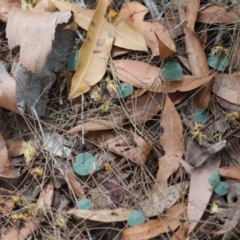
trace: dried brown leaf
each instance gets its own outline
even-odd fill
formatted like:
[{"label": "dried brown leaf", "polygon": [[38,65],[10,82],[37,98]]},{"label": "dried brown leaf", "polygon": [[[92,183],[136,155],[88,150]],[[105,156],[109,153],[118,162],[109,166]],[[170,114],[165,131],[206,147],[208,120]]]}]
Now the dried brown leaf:
[{"label": "dried brown leaf", "polygon": [[28,147],[28,143],[22,140],[8,140],[6,143],[8,151],[8,154],[12,157],[14,157],[24,154],[25,151]]},{"label": "dried brown leaf", "polygon": [[240,167],[236,166],[229,166],[225,167],[221,167],[219,170],[219,174],[223,177],[231,178],[235,179],[240,180]]},{"label": "dried brown leaf", "polygon": [[186,11],[186,15],[187,27],[189,27],[194,33],[194,28],[195,24],[199,9],[200,5],[200,0],[189,0],[187,6]]},{"label": "dried brown leaf", "polygon": [[0,20],[4,22],[7,22],[9,14],[9,12],[10,12],[12,8],[16,7],[17,9],[20,5],[20,1],[18,0],[2,0],[0,4]]},{"label": "dried brown leaf", "polygon": [[52,12],[56,11],[56,8],[54,4],[49,0],[38,0],[36,4],[33,9],[33,11],[41,11]]},{"label": "dried brown leaf", "polygon": [[227,24],[235,22],[239,20],[239,14],[238,16],[240,9],[240,5],[238,5],[232,8],[228,11],[227,11],[221,6],[217,5],[213,5],[205,9],[200,13],[199,14],[197,20],[208,24],[216,24],[218,23],[223,24]]},{"label": "dried brown leaf", "polygon": [[180,164],[180,160],[183,154],[183,142],[182,144],[183,138],[183,127],[182,122],[180,116],[171,100],[167,94],[166,99],[162,115],[161,126],[164,130],[163,134],[160,138],[160,144],[163,148],[165,152],[164,156],[159,159],[159,168],[156,179],[156,183],[155,187],[166,187],[168,178],[179,168]]},{"label": "dried brown leaf", "polygon": [[86,39],[83,44],[79,52],[79,61],[76,72],[73,77],[70,90],[69,97],[71,99],[75,98],[85,93],[90,90],[90,87],[94,85],[101,80],[106,71],[114,37],[114,30],[112,25],[106,21],[104,17],[107,10],[109,4],[109,0],[100,0],[94,14],[90,25],[88,31]]},{"label": "dried brown leaf", "polygon": [[188,232],[189,235],[194,229],[200,220],[208,204],[210,199],[213,192],[213,188],[209,185],[208,180],[211,175],[213,171],[219,168],[220,162],[219,160],[212,164],[208,164],[199,168],[194,168],[191,172],[190,186],[188,200],[188,210],[187,208],[188,215],[188,219],[190,224]]},{"label": "dried brown leaf", "polygon": [[84,196],[85,196],[84,190],[82,186],[79,181],[80,180],[77,180],[75,176],[70,172],[67,172],[66,174],[68,181],[72,188],[75,194],[79,199],[83,197]]},{"label": "dried brown leaf", "polygon": [[4,177],[13,178],[15,177],[15,173],[13,168],[9,160],[8,153],[6,146],[6,144],[2,135],[1,133],[0,136],[0,175]]},{"label": "dried brown leaf", "polygon": [[144,37],[148,46],[151,50],[152,51],[152,55],[155,56],[159,55],[158,41],[156,37],[156,34],[162,40],[164,39],[169,46],[172,46],[173,44],[172,38],[170,36],[167,29],[162,25],[158,22],[148,22],[144,21],[143,22],[145,14],[149,11],[146,7],[139,3],[135,1],[136,2],[124,3],[120,11],[120,16],[136,29],[140,31]]},{"label": "dried brown leaf", "polygon": [[10,13],[6,29],[6,33],[8,40],[9,48],[12,49],[16,46],[20,45],[20,63],[30,71],[34,73],[42,73],[46,60],[52,49],[52,42],[54,39],[55,33],[55,29],[58,24],[62,24],[67,23],[71,20],[71,12],[56,12],[52,13],[44,12],[36,12],[26,11],[15,8],[13,8]]},{"label": "dried brown leaf", "polygon": [[166,214],[167,216],[160,219],[155,220],[151,220],[143,224],[130,227],[124,230],[122,234],[124,240],[129,240],[146,239],[150,239],[154,237],[158,236],[162,233],[173,231],[180,225],[180,221],[183,216],[183,214],[186,209],[186,204],[181,203],[174,206],[168,210]]},{"label": "dried brown leaf", "polygon": [[234,76],[227,74],[217,74],[215,77],[215,78],[212,89],[213,93],[214,93],[218,96],[227,101],[238,105],[240,104],[239,92],[240,86],[240,77],[238,76]]}]

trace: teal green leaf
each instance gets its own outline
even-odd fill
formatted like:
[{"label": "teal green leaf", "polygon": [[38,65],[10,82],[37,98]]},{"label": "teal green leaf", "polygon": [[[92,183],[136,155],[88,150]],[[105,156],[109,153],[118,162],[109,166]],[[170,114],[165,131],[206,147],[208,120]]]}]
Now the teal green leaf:
[{"label": "teal green leaf", "polygon": [[229,187],[229,184],[227,182],[223,182],[221,181],[219,185],[217,186],[219,187],[214,188],[214,192],[220,196],[226,195],[228,193],[230,185]]},{"label": "teal green leaf", "polygon": [[88,210],[92,209],[92,203],[89,199],[85,198],[82,199],[77,201],[77,206],[79,209],[83,209]]},{"label": "teal green leaf", "polygon": [[86,152],[87,153],[82,153],[77,156],[74,165],[73,163],[73,168],[74,172],[75,172],[81,176],[86,176],[95,172],[99,170],[100,170],[100,166],[96,158],[91,154]]},{"label": "teal green leaf", "polygon": [[133,210],[130,214],[127,220],[127,224],[130,226],[134,226],[137,225],[142,224],[144,223],[146,219],[143,213],[139,211],[135,210]]},{"label": "teal green leaf", "polygon": [[68,60],[68,70],[71,71],[75,71],[77,68],[78,62],[79,50],[75,50],[77,51],[74,51],[69,55]]},{"label": "teal green leaf", "polygon": [[193,117],[193,121],[197,123],[203,123],[205,122],[210,118],[211,114],[209,110],[206,110],[199,108],[197,109],[196,110]]},{"label": "teal green leaf", "polygon": [[223,55],[222,56],[218,56],[217,54],[213,55],[210,55],[208,59],[208,62],[209,66],[219,71],[223,72],[226,68],[228,65],[228,60],[227,56]]},{"label": "teal green leaf", "polygon": [[126,83],[121,83],[119,89],[118,87],[117,93],[119,98],[122,98],[130,96],[133,92],[134,89],[133,86]]},{"label": "teal green leaf", "polygon": [[172,81],[182,81],[183,79],[183,70],[180,64],[176,62],[168,62],[164,65],[166,66],[163,68],[162,74],[165,80]]},{"label": "teal green leaf", "polygon": [[215,170],[211,175],[209,179],[208,180],[209,184],[214,188],[217,188],[220,184],[220,178],[219,171],[217,170]]}]

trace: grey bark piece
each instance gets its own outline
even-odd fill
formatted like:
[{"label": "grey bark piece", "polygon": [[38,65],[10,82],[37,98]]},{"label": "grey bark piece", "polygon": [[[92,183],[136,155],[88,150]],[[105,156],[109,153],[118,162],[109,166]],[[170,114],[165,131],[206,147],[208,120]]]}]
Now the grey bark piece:
[{"label": "grey bark piece", "polygon": [[63,30],[61,31],[56,31],[54,40],[52,45],[53,47],[51,54],[48,57],[42,74],[32,73],[19,63],[15,64],[12,70],[13,74],[17,84],[16,93],[17,106],[19,107],[20,111],[27,111],[29,115],[32,115],[32,106],[36,111],[39,118],[45,115],[46,107],[48,96],[49,91],[55,81],[56,77],[55,73],[59,72],[62,68],[62,64],[66,61],[68,54],[72,51],[73,47],[74,39],[74,32],[67,30]]}]

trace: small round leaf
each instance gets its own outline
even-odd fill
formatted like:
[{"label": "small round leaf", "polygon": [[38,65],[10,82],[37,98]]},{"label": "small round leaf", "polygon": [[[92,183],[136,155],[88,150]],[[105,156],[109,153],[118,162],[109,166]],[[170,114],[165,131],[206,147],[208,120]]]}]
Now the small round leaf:
[{"label": "small round leaf", "polygon": [[193,117],[193,121],[197,123],[203,123],[207,121],[210,117],[211,115],[210,111],[199,108],[197,108],[195,112]]},{"label": "small round leaf", "polygon": [[122,98],[130,96],[133,92],[134,89],[133,86],[126,83],[121,83],[119,89],[118,87],[117,93],[119,98]]},{"label": "small round leaf", "polygon": [[75,172],[81,176],[86,176],[95,172],[99,170],[100,170],[100,166],[96,158],[91,154],[86,152],[87,153],[82,153],[77,156],[76,159],[75,163],[73,164],[73,168],[74,172]]},{"label": "small round leaf", "polygon": [[134,226],[136,225],[143,224],[145,221],[146,220],[144,214],[142,212],[135,210],[133,210],[130,214],[127,220],[127,224],[130,226]]},{"label": "small round leaf", "polygon": [[218,170],[215,170],[211,175],[209,179],[208,180],[209,184],[214,188],[217,188],[220,184],[220,178]]},{"label": "small round leaf", "polygon": [[83,209],[88,210],[92,209],[92,203],[89,199],[85,198],[82,199],[77,201],[77,206],[79,209]]},{"label": "small round leaf", "polygon": [[183,70],[180,64],[176,62],[168,62],[164,65],[166,66],[163,68],[162,74],[165,80],[172,81],[182,81],[183,79]]},{"label": "small round leaf", "polygon": [[208,59],[208,62],[209,66],[219,71],[223,72],[226,68],[228,65],[228,60],[227,56],[223,55],[222,56],[218,56],[217,54],[213,55],[210,55]]},{"label": "small round leaf", "polygon": [[230,185],[229,187],[229,184],[227,182],[223,182],[221,181],[219,185],[217,186],[219,187],[214,188],[214,192],[220,196],[226,195],[228,193]]}]

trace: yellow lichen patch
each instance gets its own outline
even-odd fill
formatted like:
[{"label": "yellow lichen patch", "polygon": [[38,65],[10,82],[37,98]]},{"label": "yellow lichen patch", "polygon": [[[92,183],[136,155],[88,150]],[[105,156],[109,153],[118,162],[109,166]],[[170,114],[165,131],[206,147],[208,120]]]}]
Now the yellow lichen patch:
[{"label": "yellow lichen patch", "polygon": [[221,51],[225,54],[224,55],[228,56],[229,52],[229,49],[224,47],[220,45],[219,45],[217,46],[216,46],[211,49],[211,53],[212,55],[216,54],[220,51]]},{"label": "yellow lichen patch", "polygon": [[20,214],[16,213],[14,215],[13,213],[11,217],[13,222],[16,222],[17,220],[26,221],[29,219],[27,215],[27,214],[18,213]]},{"label": "yellow lichen patch", "polygon": [[202,141],[203,141],[208,139],[206,135],[204,133],[203,135],[202,129],[203,125],[201,124],[195,123],[195,125],[196,126],[192,127],[191,131],[191,135],[193,139],[196,139],[201,145]]},{"label": "yellow lichen patch", "polygon": [[21,196],[18,194],[14,196],[12,196],[12,198],[14,206],[24,206],[28,205],[28,202],[26,198],[22,196]]},{"label": "yellow lichen patch", "polygon": [[239,124],[238,120],[239,120],[240,117],[239,112],[235,111],[234,112],[230,112],[226,114],[226,119],[235,126],[238,126]]},{"label": "yellow lichen patch", "polygon": [[28,146],[24,153],[24,156],[26,163],[30,163],[34,158],[36,154],[36,149],[29,143],[31,142],[28,142]]},{"label": "yellow lichen patch", "polygon": [[211,208],[211,213],[213,214],[218,213],[222,211],[222,208],[219,208],[219,203],[221,202],[217,201],[215,202],[214,202]]},{"label": "yellow lichen patch", "polygon": [[32,175],[36,175],[38,178],[42,178],[44,173],[43,168],[39,167],[36,167],[32,169],[31,168],[30,172]]},{"label": "yellow lichen patch", "polygon": [[63,217],[60,217],[56,218],[55,222],[55,226],[62,229],[66,228],[66,223],[65,219],[61,218]]}]

